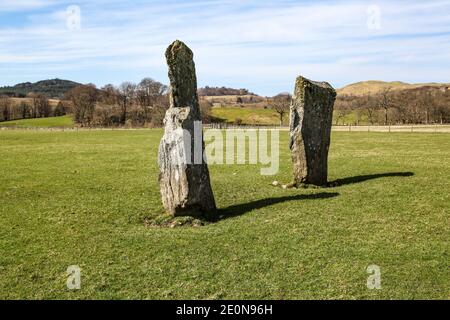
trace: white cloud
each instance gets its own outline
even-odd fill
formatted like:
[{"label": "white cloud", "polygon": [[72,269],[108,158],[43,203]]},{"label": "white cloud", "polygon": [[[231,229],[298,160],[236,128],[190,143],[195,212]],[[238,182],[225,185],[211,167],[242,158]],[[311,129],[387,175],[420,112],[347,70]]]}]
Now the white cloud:
[{"label": "white cloud", "polygon": [[[29,16],[30,24],[22,27],[0,28],[0,68],[9,63],[8,71],[15,67],[45,70],[60,70],[61,76],[74,69],[86,70],[86,82],[104,83],[109,71],[122,70],[125,81],[128,73],[148,70],[148,76],[160,76],[160,81],[165,81],[166,68],[163,53],[168,44],[177,38],[185,41],[194,49],[200,84],[244,86],[252,85],[249,89],[267,94],[285,91],[298,74],[329,81],[338,86],[350,82],[371,79],[391,79],[407,81],[445,81],[444,71],[450,67],[450,0],[427,3],[417,1],[397,2],[380,1],[381,14],[381,30],[367,29],[367,8],[372,1],[310,2],[217,1],[187,2],[140,2],[136,5],[125,1],[94,1],[78,0],[82,18],[82,31],[70,31],[65,26],[65,6],[60,6],[53,11]],[[28,0],[28,6],[50,4],[51,1]]]},{"label": "white cloud", "polygon": [[16,11],[29,10],[38,8],[48,6],[55,3],[55,1],[49,0],[1,0],[0,5],[0,12],[5,11]]}]

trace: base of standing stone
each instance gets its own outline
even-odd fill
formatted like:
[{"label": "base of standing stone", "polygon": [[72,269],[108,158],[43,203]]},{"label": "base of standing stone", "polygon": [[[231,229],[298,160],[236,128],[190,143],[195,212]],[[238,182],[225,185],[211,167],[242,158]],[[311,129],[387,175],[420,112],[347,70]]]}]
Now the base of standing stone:
[{"label": "base of standing stone", "polygon": [[[195,135],[192,116],[193,116],[191,108],[174,108],[167,110],[165,118],[165,132],[160,144],[158,161],[160,169],[159,182],[163,205],[167,213],[176,216],[188,216],[209,218],[213,217],[216,210],[216,207],[210,181],[208,168],[204,160],[199,164],[195,164],[194,153],[195,146],[194,139]],[[203,151],[203,140],[201,136],[197,142],[202,144]]]},{"label": "base of standing stone", "polygon": [[296,80],[295,90],[290,111],[290,145],[294,170],[294,182],[290,185],[298,187],[309,184],[320,186],[327,186],[328,158],[334,101],[336,96],[335,90],[327,82],[317,82],[309,80],[303,77],[298,77]]}]

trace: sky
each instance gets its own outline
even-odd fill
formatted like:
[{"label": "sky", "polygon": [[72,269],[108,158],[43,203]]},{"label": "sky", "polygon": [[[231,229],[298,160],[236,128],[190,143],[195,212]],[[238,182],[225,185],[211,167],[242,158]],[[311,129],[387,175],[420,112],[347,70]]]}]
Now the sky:
[{"label": "sky", "polygon": [[413,83],[426,82],[450,82],[450,0],[420,1],[375,1],[281,0],[275,1],[253,0],[210,0],[188,1],[164,0],[159,1],[125,0],[0,0],[0,86],[57,78],[95,84],[100,87],[109,83],[117,85],[124,81],[138,82],[146,76],[168,84],[164,51],[176,39],[184,41],[194,52],[199,86],[227,86],[235,88],[246,88],[258,94],[269,96],[282,92],[292,92],[296,77],[300,75],[318,81],[326,81],[338,88],[354,82],[369,80],[400,81]]}]

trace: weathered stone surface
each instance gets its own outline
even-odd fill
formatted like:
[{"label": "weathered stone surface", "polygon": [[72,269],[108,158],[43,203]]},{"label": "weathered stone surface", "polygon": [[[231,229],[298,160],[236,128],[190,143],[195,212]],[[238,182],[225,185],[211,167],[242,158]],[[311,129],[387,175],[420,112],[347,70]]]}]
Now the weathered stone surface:
[{"label": "weathered stone surface", "polygon": [[296,80],[295,90],[290,109],[290,148],[292,152],[292,158],[294,169],[294,185],[298,186],[302,184],[311,184],[320,186],[327,185],[328,157],[334,101],[336,96],[335,90],[327,82],[314,82],[300,76]]},{"label": "weathered stone surface", "polygon": [[196,77],[192,51],[182,42],[177,40],[169,46],[166,52],[166,57],[169,69],[170,89],[170,107],[166,113],[164,121],[165,131],[159,147],[158,161],[160,170],[159,181],[163,205],[167,212],[175,216],[186,215],[212,217],[216,209],[215,201],[211,187],[209,173],[207,165],[203,160],[204,148],[200,110],[198,102]]}]

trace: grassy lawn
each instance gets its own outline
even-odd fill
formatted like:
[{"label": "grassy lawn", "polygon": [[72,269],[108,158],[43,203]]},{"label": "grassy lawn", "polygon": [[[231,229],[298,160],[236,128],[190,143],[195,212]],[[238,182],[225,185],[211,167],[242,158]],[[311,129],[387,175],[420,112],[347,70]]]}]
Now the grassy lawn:
[{"label": "grassy lawn", "polygon": [[73,127],[74,123],[72,118],[69,116],[63,116],[59,117],[40,118],[32,119],[26,119],[10,121],[0,122],[0,127],[4,126],[5,127],[12,127],[35,128],[46,128],[57,127],[62,128]]},{"label": "grassy lawn", "polygon": [[[232,106],[227,106],[225,107],[215,107],[211,109],[211,115],[217,119],[232,124],[236,123],[236,119],[242,119],[242,124],[249,125],[280,125],[279,115],[272,109],[246,107]],[[357,116],[355,112],[351,112],[343,116],[339,116],[339,112],[335,110],[333,124],[344,125],[360,123],[358,125],[368,125],[369,123],[367,116],[363,114],[360,117],[359,121],[357,121]],[[283,124],[288,126],[289,122],[289,112],[284,117]]]},{"label": "grassy lawn", "polygon": [[[272,109],[256,108],[252,108],[233,106],[227,107],[215,107],[211,109],[211,115],[216,118],[228,123],[235,123],[237,119],[242,119],[242,124],[255,125],[279,125],[280,122],[278,114]],[[288,114],[285,117],[287,122]]]},{"label": "grassy lawn", "polygon": [[[450,134],[368,133],[333,132],[330,156],[330,180],[340,179],[341,185],[333,188],[286,190],[269,186],[273,180],[288,182],[292,176],[286,132],[281,133],[280,174],[270,177],[261,176],[257,165],[210,166],[213,188],[222,220],[199,227],[187,226],[176,228],[147,227],[143,219],[155,217],[162,212],[158,185],[157,152],[162,130],[58,132],[14,130],[0,132],[0,298],[60,299],[153,298],[169,299],[184,298],[278,298],[282,299],[329,298],[409,299],[450,297],[449,239],[450,229]],[[66,270],[69,265],[79,265],[82,270],[80,291],[69,291],[66,287]],[[381,266],[382,290],[367,290],[367,265]]]}]

